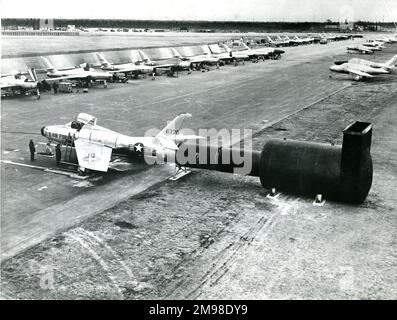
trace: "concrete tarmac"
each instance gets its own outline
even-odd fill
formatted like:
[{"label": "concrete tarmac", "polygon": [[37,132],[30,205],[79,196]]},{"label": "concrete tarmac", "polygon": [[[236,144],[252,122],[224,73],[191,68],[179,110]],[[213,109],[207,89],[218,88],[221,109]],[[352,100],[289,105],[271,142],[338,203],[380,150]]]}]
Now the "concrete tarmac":
[{"label": "concrete tarmac", "polygon": [[[349,297],[349,292],[354,291],[351,297],[395,297],[395,287],[386,285],[394,276],[389,271],[381,281],[382,290],[377,294],[360,286],[356,291],[347,278],[353,273],[361,280],[358,264],[348,265],[347,260],[352,251],[346,250],[339,264],[332,264],[329,259],[335,259],[337,252],[332,251],[332,226],[342,223],[348,229],[352,221],[348,215],[352,208],[334,203],[324,212],[313,212],[310,200],[284,196],[279,203],[272,203],[263,196],[265,192],[255,179],[214,173],[198,172],[180,182],[156,184],[171,173],[170,168],[140,168],[133,172],[109,176],[100,181],[85,185],[63,176],[2,164],[3,199],[2,204],[2,244],[10,252],[3,258],[2,269],[3,290],[6,295],[23,298],[65,297],[106,298],[266,298]],[[142,79],[130,84],[113,84],[107,89],[93,89],[87,94],[43,94],[41,101],[31,98],[2,100],[2,159],[28,163],[28,138],[40,139],[39,132],[42,125],[65,123],[76,117],[79,112],[87,112],[97,116],[101,125],[129,135],[142,135],[150,128],[161,128],[178,113],[189,112],[194,115],[189,126],[195,130],[202,128],[252,129],[255,133],[269,127],[253,141],[256,146],[262,145],[268,138],[281,133],[275,129],[277,121],[283,120],[284,127],[305,120],[296,130],[294,138],[321,141],[340,135],[340,127],[360,116],[356,100],[350,100],[355,86],[347,77],[329,78],[328,67],[336,60],[344,60],[347,41],[325,45],[290,48],[280,61],[248,62],[243,66],[227,66],[205,73],[182,74],[177,78]],[[56,266],[58,278],[54,290],[41,291],[33,278],[24,283],[18,281],[17,275],[31,275],[41,263]],[[336,114],[341,101],[355,105],[355,112],[339,114],[341,123],[334,129],[328,118],[328,108]],[[320,133],[315,119],[306,120],[313,110],[317,110],[317,116],[331,127],[326,135]],[[393,109],[396,89],[389,85],[387,93],[374,97],[376,103],[383,95],[389,98],[385,102]],[[141,197],[125,200],[133,193],[128,186],[136,184],[137,191],[149,188]],[[341,239],[337,246],[350,247],[353,235],[361,233],[356,229],[354,234]],[[382,54],[368,57],[379,62],[396,51],[392,48]],[[393,231],[388,227],[381,246],[390,246]],[[366,272],[375,266],[366,259],[380,246],[371,246],[363,258],[369,266]],[[377,91],[389,81],[385,79],[373,82],[372,89]],[[394,150],[389,152],[385,171],[389,174]],[[82,271],[71,270],[71,262],[77,258]],[[357,214],[371,214],[384,209],[377,207],[371,211],[359,209]],[[328,229],[323,230],[312,221],[329,222]],[[292,234],[294,226],[303,233],[308,232],[307,238]],[[366,218],[358,225],[373,231],[378,229],[367,224]],[[323,278],[331,275],[328,285],[319,286]],[[390,251],[385,249],[385,263],[392,258]],[[255,268],[247,266],[247,260],[259,262]],[[287,281],[285,273],[303,283]],[[391,227],[395,221],[389,216],[386,220]],[[389,112],[380,123],[394,116]],[[322,246],[310,250],[318,240]],[[97,267],[86,269],[94,260]],[[324,256],[316,262],[316,256],[322,252]],[[47,159],[43,165],[54,166]],[[52,241],[42,239],[57,235]],[[393,134],[384,128],[386,137]],[[395,208],[395,201],[391,200],[390,208]],[[371,279],[365,276],[365,281],[372,285]],[[282,231],[288,225],[290,234]],[[299,288],[307,280],[310,285]],[[325,267],[334,269],[322,273]],[[340,278],[344,289],[340,291]],[[306,216],[298,215],[306,210]],[[269,278],[263,278],[265,270]]]}]

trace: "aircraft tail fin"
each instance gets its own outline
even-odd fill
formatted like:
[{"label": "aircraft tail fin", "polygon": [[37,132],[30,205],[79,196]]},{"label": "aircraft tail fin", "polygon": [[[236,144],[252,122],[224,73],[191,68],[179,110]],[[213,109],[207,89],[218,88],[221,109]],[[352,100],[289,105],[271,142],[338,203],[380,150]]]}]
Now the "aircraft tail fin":
[{"label": "aircraft tail fin", "polygon": [[178,58],[182,58],[181,54],[175,49],[173,48],[171,48],[172,54],[173,52],[174,57]]},{"label": "aircraft tail fin", "polygon": [[193,116],[189,113],[184,113],[179,115],[167,124],[167,126],[155,137],[162,136],[162,137],[173,136],[179,133],[180,129],[181,129],[184,122]]},{"label": "aircraft tail fin", "polygon": [[397,63],[397,55],[394,55],[392,58],[385,63],[386,67],[391,68],[395,67],[395,66]]},{"label": "aircraft tail fin", "polygon": [[142,50],[138,50],[138,53],[142,60],[146,63],[150,63],[151,61],[150,59]]},{"label": "aircraft tail fin", "polygon": [[174,150],[178,150],[178,144],[184,141],[194,139],[203,139],[203,137],[194,135],[184,135],[179,133],[183,125],[186,120],[193,116],[189,113],[185,113],[179,115],[167,124],[167,125],[160,133],[156,135],[157,140],[161,143],[162,146],[168,149]]},{"label": "aircraft tail fin", "polygon": [[46,57],[41,56],[40,58],[43,60],[46,66],[49,71],[53,72],[57,71],[57,70]]},{"label": "aircraft tail fin", "polygon": [[96,55],[102,67],[103,66],[109,66],[110,64],[106,59],[101,53],[96,53]]},{"label": "aircraft tail fin", "polygon": [[36,73],[35,68],[32,68],[28,70],[29,74],[33,81],[37,82],[38,80],[37,74]]}]

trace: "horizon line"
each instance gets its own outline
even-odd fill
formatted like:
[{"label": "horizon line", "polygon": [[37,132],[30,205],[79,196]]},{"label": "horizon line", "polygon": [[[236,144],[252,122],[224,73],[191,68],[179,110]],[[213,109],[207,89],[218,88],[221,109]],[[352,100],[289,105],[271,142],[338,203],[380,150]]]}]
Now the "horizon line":
[{"label": "horizon line", "polygon": [[[201,20],[169,19],[150,19],[128,18],[70,18],[48,17],[12,17],[1,17],[0,21],[1,20],[10,19],[42,19],[65,20],[91,20],[124,21],[159,21],[163,22],[167,21],[182,22],[217,22],[240,23],[294,23],[341,23],[341,21],[334,21],[329,18],[330,22],[326,21],[314,21],[306,20],[308,21],[292,20],[287,21],[273,20],[226,20]],[[349,21],[355,23],[359,22],[382,23],[392,23],[397,24],[397,20],[395,21],[389,21],[367,20],[359,20]]]}]

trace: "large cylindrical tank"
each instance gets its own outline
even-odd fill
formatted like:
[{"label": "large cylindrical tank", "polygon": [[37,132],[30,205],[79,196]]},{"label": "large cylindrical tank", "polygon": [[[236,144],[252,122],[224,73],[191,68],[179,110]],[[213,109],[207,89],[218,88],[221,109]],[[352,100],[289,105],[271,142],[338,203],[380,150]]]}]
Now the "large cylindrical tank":
[{"label": "large cylindrical tank", "polygon": [[274,187],[287,192],[314,195],[320,193],[329,196],[334,193],[340,183],[340,170],[341,150],[340,146],[334,147],[330,145],[289,140],[269,140],[264,146],[262,150],[259,169],[259,175],[262,186],[269,189]]},{"label": "large cylindrical tank", "polygon": [[370,153],[372,134],[372,124],[357,121],[346,128],[343,132],[343,146],[336,146],[328,144],[276,139],[267,141],[261,152],[248,150],[242,150],[234,148],[218,148],[196,144],[182,145],[176,154],[176,163],[182,166],[255,176],[259,176],[262,186],[269,189],[274,187],[282,191],[298,194],[313,196],[320,193],[326,198],[344,202],[359,203],[364,201],[371,187],[373,172],[372,161]]},{"label": "large cylindrical tank", "polygon": [[371,187],[373,172],[370,150],[372,134],[372,125],[364,122],[356,122],[343,130],[343,146],[333,146],[325,144],[304,142],[289,140],[270,140],[264,146],[262,151],[259,169],[260,183],[266,188],[275,187],[288,192],[311,195],[322,194],[328,198],[346,202],[357,203],[364,201]]}]

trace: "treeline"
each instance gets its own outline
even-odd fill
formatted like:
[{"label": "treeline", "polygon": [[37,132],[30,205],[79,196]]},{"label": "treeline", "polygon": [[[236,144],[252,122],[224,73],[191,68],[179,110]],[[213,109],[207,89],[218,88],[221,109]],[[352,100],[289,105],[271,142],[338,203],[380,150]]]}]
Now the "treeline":
[{"label": "treeline", "polygon": [[[54,19],[54,28],[64,28],[68,25],[73,25],[77,28],[125,28],[148,29],[171,29],[194,30],[232,31],[236,30],[243,31],[265,31],[292,30],[305,31],[314,28],[320,28],[327,23],[301,22],[255,22],[233,21],[202,21],[158,20],[127,20],[87,19]],[[2,19],[2,23],[3,27],[18,27],[16,26],[39,28],[39,19]]]},{"label": "treeline", "polygon": [[[323,29],[328,24],[338,25],[338,22],[333,22],[329,21],[325,22],[261,22],[239,21],[195,21],[161,20],[147,20],[97,19],[54,19],[54,28],[64,28],[68,25],[75,25],[76,28],[125,28],[148,29],[171,29],[194,30],[232,31],[237,30],[244,32],[249,31],[286,31],[290,30],[299,31],[307,31],[319,29]],[[14,27],[18,26],[39,28],[39,19],[2,19],[2,25],[5,27]],[[394,23],[369,22],[363,21],[357,21],[356,25],[367,27],[380,27],[394,28]]]}]

